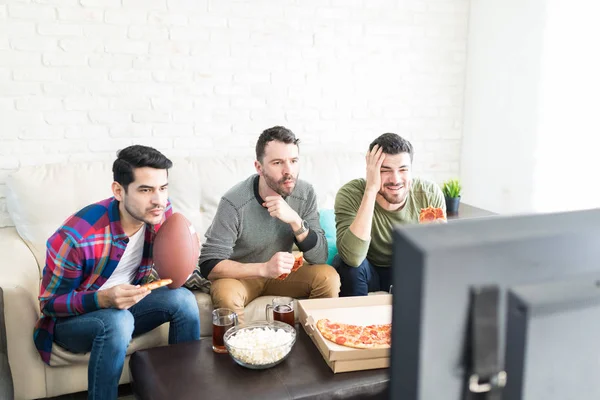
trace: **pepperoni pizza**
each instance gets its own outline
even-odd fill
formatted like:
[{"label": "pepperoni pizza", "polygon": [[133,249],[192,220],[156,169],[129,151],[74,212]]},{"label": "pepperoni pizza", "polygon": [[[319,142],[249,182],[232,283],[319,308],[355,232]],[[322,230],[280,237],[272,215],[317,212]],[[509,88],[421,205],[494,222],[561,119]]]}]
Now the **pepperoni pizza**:
[{"label": "pepperoni pizza", "polygon": [[321,319],[317,321],[317,328],[324,338],[333,342],[339,345],[355,348],[362,348],[366,349],[373,348],[385,348],[390,347],[391,341],[391,324],[370,325],[366,326],[346,324],[333,322],[328,319]]},{"label": "pepperoni pizza", "polygon": [[423,208],[421,209],[419,217],[419,223],[428,223],[436,221],[441,222],[446,222],[446,216],[442,208],[436,208],[429,206],[431,207]]}]

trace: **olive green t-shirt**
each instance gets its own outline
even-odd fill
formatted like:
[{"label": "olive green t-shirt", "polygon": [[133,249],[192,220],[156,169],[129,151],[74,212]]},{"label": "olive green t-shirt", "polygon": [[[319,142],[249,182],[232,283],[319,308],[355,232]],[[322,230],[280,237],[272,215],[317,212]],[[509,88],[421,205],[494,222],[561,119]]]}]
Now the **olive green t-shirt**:
[{"label": "olive green t-shirt", "polygon": [[446,214],[446,207],[443,193],[438,185],[432,182],[415,178],[412,183],[407,200],[402,209],[395,211],[388,211],[384,209],[376,202],[374,212],[370,240],[363,240],[355,236],[349,229],[356,216],[362,200],[366,185],[365,179],[356,179],[347,183],[338,191],[335,201],[335,212],[338,253],[346,264],[353,266],[357,266],[364,261],[365,257],[375,266],[384,267],[391,267],[392,257],[392,234],[393,226],[397,224],[409,224],[418,223],[421,209],[430,206],[443,209]]}]

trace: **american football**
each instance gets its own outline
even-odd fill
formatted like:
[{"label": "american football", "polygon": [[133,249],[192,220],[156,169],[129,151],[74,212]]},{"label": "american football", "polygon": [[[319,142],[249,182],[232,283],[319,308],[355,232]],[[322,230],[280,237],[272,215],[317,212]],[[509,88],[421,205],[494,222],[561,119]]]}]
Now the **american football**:
[{"label": "american football", "polygon": [[200,250],[196,232],[192,224],[181,213],[174,213],[160,227],[154,240],[153,253],[154,266],[161,279],[171,279],[173,282],[167,286],[171,289],[181,287],[192,273],[197,265]]}]

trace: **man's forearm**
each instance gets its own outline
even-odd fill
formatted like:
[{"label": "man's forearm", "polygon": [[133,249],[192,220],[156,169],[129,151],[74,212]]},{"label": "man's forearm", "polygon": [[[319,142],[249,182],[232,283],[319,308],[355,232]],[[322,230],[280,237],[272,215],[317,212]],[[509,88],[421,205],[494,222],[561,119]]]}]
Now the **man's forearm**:
[{"label": "man's forearm", "polygon": [[364,240],[369,240],[371,236],[372,221],[373,217],[377,193],[365,191],[361,203],[354,220],[348,229],[358,238]]},{"label": "man's forearm", "polygon": [[264,272],[265,263],[242,263],[230,260],[223,260],[214,266],[206,279],[213,280],[224,278],[243,279],[259,278],[264,276],[263,270]]},{"label": "man's forearm", "polygon": [[97,291],[73,291],[73,292],[42,301],[41,304],[43,314],[52,317],[67,317],[79,315],[99,310],[101,308],[97,301]]},{"label": "man's forearm", "polygon": [[[295,221],[289,224],[293,232],[295,232],[299,230],[302,226],[302,220],[299,216],[298,218],[299,219]],[[295,236],[297,242],[303,242],[306,238],[310,229],[297,236]]]}]

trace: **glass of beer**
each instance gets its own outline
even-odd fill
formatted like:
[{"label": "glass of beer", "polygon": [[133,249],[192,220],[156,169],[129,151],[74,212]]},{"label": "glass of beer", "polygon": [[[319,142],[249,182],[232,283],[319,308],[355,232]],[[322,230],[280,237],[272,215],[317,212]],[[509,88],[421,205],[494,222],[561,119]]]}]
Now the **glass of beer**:
[{"label": "glass of beer", "polygon": [[267,321],[275,320],[286,323],[295,328],[294,301],[294,299],[290,297],[277,297],[272,300],[272,304],[268,304],[266,307],[266,317]]},{"label": "glass of beer", "polygon": [[219,308],[212,311],[213,333],[212,335],[213,341],[212,348],[214,352],[221,353],[228,353],[224,343],[224,333],[230,328],[238,324],[237,314],[233,310],[226,308]]}]

